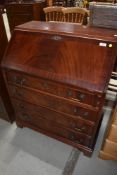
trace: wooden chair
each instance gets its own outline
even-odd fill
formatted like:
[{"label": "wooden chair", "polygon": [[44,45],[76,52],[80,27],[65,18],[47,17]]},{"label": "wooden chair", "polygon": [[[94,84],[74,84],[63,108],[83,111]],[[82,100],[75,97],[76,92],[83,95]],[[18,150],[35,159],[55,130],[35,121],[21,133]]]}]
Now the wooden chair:
[{"label": "wooden chair", "polygon": [[62,11],[63,7],[55,6],[50,6],[52,7],[48,7],[44,8],[45,15],[46,17],[46,21],[54,21],[63,22],[63,12]]},{"label": "wooden chair", "polygon": [[62,9],[64,16],[64,22],[68,22],[79,23],[83,24],[88,22],[87,21],[88,11],[85,9],[77,7],[69,7],[71,8],[66,8]]}]

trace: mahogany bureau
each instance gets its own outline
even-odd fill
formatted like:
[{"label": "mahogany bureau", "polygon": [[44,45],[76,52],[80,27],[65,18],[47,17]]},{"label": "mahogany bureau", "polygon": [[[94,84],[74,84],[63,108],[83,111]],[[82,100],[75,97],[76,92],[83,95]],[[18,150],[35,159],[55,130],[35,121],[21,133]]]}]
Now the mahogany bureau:
[{"label": "mahogany bureau", "polygon": [[[13,110],[9,97],[5,84],[1,71],[1,68],[0,70],[0,118],[7,120],[7,121],[12,122],[14,121],[14,114]],[[4,24],[3,20],[3,16],[2,16],[4,12],[4,8],[1,4],[0,6],[0,63],[1,61],[3,56],[8,43],[8,41],[6,33]]]},{"label": "mahogany bureau", "polygon": [[15,30],[12,37],[5,55],[2,62],[2,70],[12,103],[16,113],[16,122],[19,127],[28,127],[38,131],[78,148],[87,155],[90,156],[93,151],[102,116],[102,109],[104,102],[105,95],[108,83],[117,53],[117,44],[116,31],[114,30],[102,29],[90,27],[85,28],[76,24],[48,22],[39,22],[34,21],[18,26]]}]

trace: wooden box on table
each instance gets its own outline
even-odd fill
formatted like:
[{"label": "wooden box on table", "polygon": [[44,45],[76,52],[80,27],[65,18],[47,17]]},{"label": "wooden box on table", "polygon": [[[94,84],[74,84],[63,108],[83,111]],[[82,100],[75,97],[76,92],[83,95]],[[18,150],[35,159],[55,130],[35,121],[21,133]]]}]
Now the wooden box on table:
[{"label": "wooden box on table", "polygon": [[86,155],[90,156],[94,148],[95,143],[101,119],[102,119],[102,109],[104,102],[105,94],[115,60],[116,54],[117,41],[115,37],[115,31],[113,30],[93,28],[89,27],[85,28],[76,24],[40,22],[33,21],[17,27],[14,32],[6,53],[2,62],[2,69],[10,96],[17,116],[16,121],[17,125],[21,127],[28,127],[43,133],[82,150]]},{"label": "wooden box on table", "polygon": [[102,2],[102,3],[91,2],[93,3],[90,3],[90,25],[93,26],[108,28],[117,29],[117,3],[116,5],[109,3],[111,4],[105,3]]}]

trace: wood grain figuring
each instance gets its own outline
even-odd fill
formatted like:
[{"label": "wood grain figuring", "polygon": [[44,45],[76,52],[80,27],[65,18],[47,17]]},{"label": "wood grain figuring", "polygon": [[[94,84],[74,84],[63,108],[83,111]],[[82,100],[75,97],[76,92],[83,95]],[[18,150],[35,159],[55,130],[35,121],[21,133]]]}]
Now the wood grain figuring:
[{"label": "wood grain figuring", "polygon": [[[5,56],[5,60],[6,64],[12,67],[16,67],[18,63],[18,69],[22,70],[22,66],[24,66],[32,72],[35,70],[36,71],[43,75],[44,74],[47,78],[51,76],[53,80],[57,79],[58,80],[65,79],[63,80],[74,85],[80,84],[84,89],[87,85],[89,89],[94,89],[98,91],[102,91],[106,80],[105,78],[107,73],[102,70],[109,70],[111,65],[112,64],[108,64],[110,61],[110,55],[112,55],[112,48],[104,47],[99,47],[99,42],[97,43],[86,42],[85,39],[80,39],[80,42],[74,40],[75,38],[60,36],[59,40],[56,41],[55,36],[47,34],[41,34],[41,36],[36,32],[31,33],[23,32],[19,31],[19,35],[14,35],[13,41],[16,40],[11,45],[9,49],[10,56],[8,52],[8,59],[12,56],[13,63],[7,62],[7,55]],[[71,65],[77,65],[73,70]],[[31,43],[30,40],[34,40],[34,44]],[[16,52],[20,52],[19,53],[16,58]],[[69,75],[72,78],[69,82]],[[22,48],[22,39],[24,44]],[[87,57],[85,51],[83,50],[87,50]],[[30,51],[30,56],[28,51],[26,50]],[[101,62],[100,60],[101,57]]]},{"label": "wood grain figuring", "polygon": [[106,89],[109,81],[115,60],[117,51],[117,42],[116,37],[113,36],[116,32],[112,30],[93,28],[89,27],[85,28],[75,24],[70,24],[42,22],[33,22],[27,23],[16,28],[13,34],[2,63],[2,70],[13,106],[16,114],[16,122],[19,127],[28,127],[42,133],[78,148],[83,151],[85,155],[90,156],[94,149],[96,138],[98,134],[100,123],[102,119],[102,110],[104,102]]}]

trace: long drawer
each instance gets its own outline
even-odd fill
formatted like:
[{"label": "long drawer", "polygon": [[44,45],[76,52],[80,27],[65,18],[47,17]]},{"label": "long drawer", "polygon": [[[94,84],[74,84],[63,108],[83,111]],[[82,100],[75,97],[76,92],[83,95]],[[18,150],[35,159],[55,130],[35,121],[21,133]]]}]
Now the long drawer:
[{"label": "long drawer", "polygon": [[[22,116],[24,116],[24,118],[30,118],[30,116],[35,117],[33,118],[38,117],[48,120],[52,121],[54,123],[52,124],[57,123],[64,127],[70,128],[75,131],[78,132],[84,133],[91,136],[92,134],[93,136],[94,125],[86,121],[81,119],[77,119],[76,117],[71,116],[60,113],[58,113],[52,110],[50,110],[44,107],[34,105],[17,100],[13,99],[14,108],[16,109],[16,112],[19,111],[21,112]],[[28,114],[27,116],[27,112],[28,110]]]},{"label": "long drawer", "polygon": [[20,121],[21,122],[29,124],[32,126],[34,126],[44,131],[46,131],[55,135],[58,136],[65,138],[74,142],[75,143],[87,146],[90,146],[91,137],[87,136],[84,134],[74,132],[66,128],[64,128],[59,125],[48,120],[43,119],[36,115],[30,115],[30,112],[27,111],[27,113],[25,115],[23,114],[19,111],[15,114],[17,115],[17,119],[16,122]]},{"label": "long drawer", "polygon": [[12,97],[16,98],[20,100],[25,100],[23,101],[29,102],[33,104],[42,106],[47,107],[51,109],[72,115],[77,116],[75,117],[79,117],[92,121],[96,121],[97,115],[98,115],[98,111],[92,109],[81,107],[76,103],[71,103],[66,100],[65,100],[58,98],[53,97],[53,96],[42,93],[39,91],[34,90],[26,88],[22,88],[15,86],[9,85],[9,92],[11,96]]},{"label": "long drawer", "polygon": [[39,78],[31,77],[27,75],[16,72],[15,72],[9,71],[11,72],[7,72],[6,74],[8,81],[9,82],[13,84],[19,84],[17,85],[25,86],[37,89],[53,94],[63,97],[73,100],[77,102],[83,103],[97,107],[99,107],[101,103],[102,99],[102,97],[94,94],[90,92],[89,93],[84,91],[80,89],[76,89],[68,87],[65,85],[61,85],[51,81],[44,79]]}]

